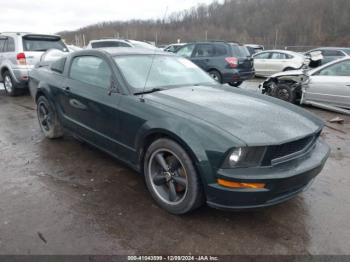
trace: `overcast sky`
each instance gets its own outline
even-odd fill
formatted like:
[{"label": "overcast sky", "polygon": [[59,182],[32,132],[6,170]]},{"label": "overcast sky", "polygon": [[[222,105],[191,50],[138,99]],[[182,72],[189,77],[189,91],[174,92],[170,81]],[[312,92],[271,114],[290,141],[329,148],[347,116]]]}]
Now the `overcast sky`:
[{"label": "overcast sky", "polygon": [[0,18],[0,32],[9,31],[20,31],[40,33],[53,33],[65,30],[72,30],[99,22],[106,21],[157,18],[162,18],[168,6],[168,14],[195,6],[200,3],[210,3],[214,0],[84,0],[61,0],[57,1],[45,0],[0,0],[1,11]]}]

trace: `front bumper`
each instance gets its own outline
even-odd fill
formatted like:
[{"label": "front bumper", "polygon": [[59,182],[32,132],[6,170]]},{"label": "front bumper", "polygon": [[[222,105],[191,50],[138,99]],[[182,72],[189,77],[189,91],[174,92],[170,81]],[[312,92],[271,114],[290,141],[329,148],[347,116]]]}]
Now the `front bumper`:
[{"label": "front bumper", "polygon": [[212,207],[228,210],[236,210],[260,208],[277,204],[289,200],[307,188],[321,171],[329,155],[330,151],[329,146],[319,139],[316,144],[315,148],[307,155],[302,158],[292,160],[285,163],[270,167],[251,168],[227,169],[220,169],[217,174],[218,178],[237,182],[254,183],[266,183],[265,188],[259,189],[236,189],[224,187],[216,183],[208,184],[207,195],[207,204]]}]

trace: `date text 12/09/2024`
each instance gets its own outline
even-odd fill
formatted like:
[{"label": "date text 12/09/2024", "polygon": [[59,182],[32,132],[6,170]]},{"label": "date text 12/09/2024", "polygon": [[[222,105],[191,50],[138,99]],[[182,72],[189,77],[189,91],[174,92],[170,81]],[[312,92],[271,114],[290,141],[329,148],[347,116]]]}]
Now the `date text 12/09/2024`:
[{"label": "date text 12/09/2024", "polygon": [[202,255],[196,256],[153,256],[150,255],[146,256],[128,256],[128,261],[217,261],[220,259],[216,256],[210,256],[206,255],[200,256]]}]

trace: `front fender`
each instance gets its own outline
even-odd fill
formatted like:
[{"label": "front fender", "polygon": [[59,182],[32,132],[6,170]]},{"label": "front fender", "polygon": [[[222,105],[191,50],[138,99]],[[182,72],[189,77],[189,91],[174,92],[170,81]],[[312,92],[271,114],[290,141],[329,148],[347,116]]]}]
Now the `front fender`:
[{"label": "front fender", "polygon": [[142,159],[144,152],[144,148],[149,138],[153,139],[159,136],[165,136],[176,141],[182,146],[183,146],[192,158],[195,164],[204,184],[211,183],[216,180],[215,176],[217,168],[219,169],[228,150],[229,150],[236,145],[233,141],[233,139],[224,136],[212,128],[208,127],[199,126],[193,123],[179,121],[179,123],[172,118],[165,118],[160,121],[147,121],[140,129],[136,138],[136,147],[138,152],[140,152],[140,160]]}]

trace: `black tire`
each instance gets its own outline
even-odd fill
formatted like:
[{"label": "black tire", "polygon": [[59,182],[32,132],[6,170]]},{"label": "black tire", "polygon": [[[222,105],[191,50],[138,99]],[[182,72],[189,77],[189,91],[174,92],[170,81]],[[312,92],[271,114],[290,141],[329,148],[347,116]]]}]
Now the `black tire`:
[{"label": "black tire", "polygon": [[58,119],[57,114],[54,108],[50,103],[45,96],[40,96],[37,100],[37,114],[40,127],[44,134],[47,138],[52,139],[59,138],[63,136],[63,129]]},{"label": "black tire", "polygon": [[235,87],[239,87],[243,82],[244,81],[240,81],[236,82],[232,82],[228,83],[229,85]]},{"label": "black tire", "polygon": [[295,103],[296,101],[296,95],[293,89],[287,84],[278,84],[274,91],[274,95],[273,96],[280,99],[291,103]]},{"label": "black tire", "polygon": [[[202,184],[194,166],[193,162],[185,150],[177,143],[169,139],[161,138],[152,143],[148,148],[145,154],[143,165],[146,185],[151,195],[158,205],[169,212],[178,215],[187,213],[201,206],[204,201]],[[158,155],[164,160],[169,172],[162,168],[158,159]],[[171,185],[174,190],[176,196],[172,201],[171,196]],[[175,182],[180,178],[187,181],[184,184]],[[155,177],[163,179],[157,186],[156,183]],[[187,186],[181,186],[185,184]]]},{"label": "black tire", "polygon": [[12,96],[17,96],[20,92],[21,91],[17,89],[17,85],[13,79],[9,71],[5,71],[2,76],[5,90],[7,95]]},{"label": "black tire", "polygon": [[209,73],[208,74],[215,80],[220,83],[222,83],[222,77],[220,73],[221,72],[219,72],[216,70],[211,70],[207,72]]}]

